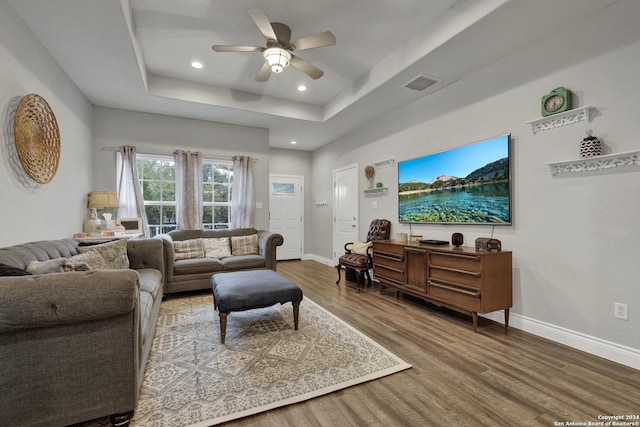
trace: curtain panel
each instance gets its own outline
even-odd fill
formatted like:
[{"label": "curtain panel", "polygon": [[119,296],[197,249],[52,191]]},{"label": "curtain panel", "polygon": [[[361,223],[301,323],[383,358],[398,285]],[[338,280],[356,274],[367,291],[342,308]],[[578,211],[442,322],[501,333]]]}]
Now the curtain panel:
[{"label": "curtain panel", "polygon": [[176,200],[177,228],[180,230],[198,230],[203,228],[202,218],[203,214],[203,196],[202,192],[203,184],[202,153],[179,150],[174,151],[174,156],[176,179]]},{"label": "curtain panel", "polygon": [[250,228],[254,227],[254,211],[255,201],[253,175],[253,162],[251,157],[247,156],[233,156],[233,178],[231,200],[231,228]]},{"label": "curtain panel", "polygon": [[131,218],[140,217],[142,224],[142,231],[145,237],[149,237],[149,228],[144,203],[142,191],[139,183],[136,159],[136,146],[119,146],[120,166],[117,193],[118,191],[119,207],[118,216],[121,218]]}]

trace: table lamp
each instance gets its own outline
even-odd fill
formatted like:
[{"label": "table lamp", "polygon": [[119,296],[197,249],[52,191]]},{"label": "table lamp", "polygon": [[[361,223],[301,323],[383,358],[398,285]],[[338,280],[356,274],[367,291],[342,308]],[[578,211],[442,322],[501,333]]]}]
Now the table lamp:
[{"label": "table lamp", "polygon": [[[103,212],[103,216],[112,216],[106,212],[106,209],[111,208],[118,208],[119,206],[117,195],[115,192],[105,191],[93,191],[89,193],[87,206],[91,211],[91,217],[84,222],[83,231],[87,233],[95,232],[100,228],[101,220],[98,219],[97,210],[102,208]],[[115,221],[112,221],[113,227],[110,228],[115,228]],[[108,225],[110,221],[106,221]]]}]

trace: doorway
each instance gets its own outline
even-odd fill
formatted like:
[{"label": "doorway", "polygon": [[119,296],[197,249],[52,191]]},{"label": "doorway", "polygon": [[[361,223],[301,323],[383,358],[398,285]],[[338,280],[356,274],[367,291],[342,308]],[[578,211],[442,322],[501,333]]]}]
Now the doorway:
[{"label": "doorway", "polygon": [[333,259],[334,265],[337,265],[338,259],[344,252],[344,243],[358,241],[358,219],[359,215],[358,208],[359,199],[358,194],[358,179],[357,181],[358,167],[357,163],[333,171],[334,199],[333,244]]},{"label": "doorway", "polygon": [[269,176],[269,231],[281,234],[284,239],[283,245],[277,248],[276,260],[302,259],[304,220],[303,203],[304,199],[303,186],[304,176],[271,174]]}]

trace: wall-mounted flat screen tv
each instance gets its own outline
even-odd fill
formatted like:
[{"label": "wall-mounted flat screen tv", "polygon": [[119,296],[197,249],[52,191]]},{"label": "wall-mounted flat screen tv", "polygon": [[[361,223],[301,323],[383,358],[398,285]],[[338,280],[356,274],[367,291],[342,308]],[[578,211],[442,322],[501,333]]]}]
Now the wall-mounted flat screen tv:
[{"label": "wall-mounted flat screen tv", "polygon": [[398,171],[399,223],[474,224],[512,225],[511,195],[511,135],[507,134],[501,136],[398,163]]}]

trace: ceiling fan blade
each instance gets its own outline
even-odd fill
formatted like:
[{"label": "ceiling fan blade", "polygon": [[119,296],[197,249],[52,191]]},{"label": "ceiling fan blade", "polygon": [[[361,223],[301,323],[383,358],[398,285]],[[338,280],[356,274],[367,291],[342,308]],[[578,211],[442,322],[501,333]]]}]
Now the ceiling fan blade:
[{"label": "ceiling fan blade", "polygon": [[291,44],[295,46],[295,50],[301,50],[314,48],[335,45],[336,43],[336,39],[334,35],[329,31],[324,32],[313,35],[301,38],[291,43]]},{"label": "ceiling fan blade", "polygon": [[292,55],[290,62],[291,64],[306,74],[314,80],[318,79],[323,76],[324,72],[318,68],[314,66],[308,62],[294,55]]},{"label": "ceiling fan blade", "polygon": [[275,22],[271,23],[274,33],[276,34],[278,43],[283,45],[287,45],[290,43],[291,31],[290,27],[285,24]]},{"label": "ceiling fan blade", "polygon": [[255,9],[250,9],[248,12],[250,16],[260,31],[267,40],[272,40],[277,41],[278,39],[276,34],[267,16],[261,10]]},{"label": "ceiling fan blade", "polygon": [[263,64],[255,78],[255,80],[259,82],[263,82],[268,80],[271,74],[271,70],[269,65],[265,62]]},{"label": "ceiling fan blade", "polygon": [[213,45],[212,50],[219,52],[262,52],[266,49],[264,47],[254,46],[230,45]]}]

